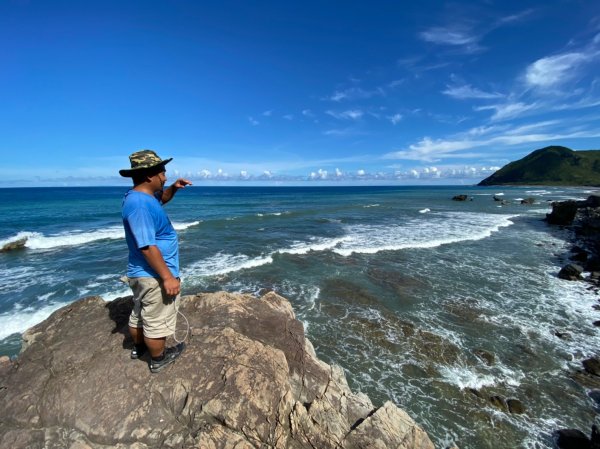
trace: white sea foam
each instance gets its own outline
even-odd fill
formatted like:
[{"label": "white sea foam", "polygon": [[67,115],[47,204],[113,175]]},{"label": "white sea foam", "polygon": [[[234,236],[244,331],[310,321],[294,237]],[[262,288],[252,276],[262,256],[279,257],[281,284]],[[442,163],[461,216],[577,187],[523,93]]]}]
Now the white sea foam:
[{"label": "white sea foam", "polygon": [[33,309],[32,307],[20,308],[15,307],[14,310],[7,313],[0,314],[0,339],[4,339],[10,335],[17,333],[22,333],[28,329],[49,317],[53,312],[67,304],[68,303],[52,303],[37,309]]},{"label": "white sea foam", "polygon": [[423,209],[419,210],[419,213],[423,213],[422,214],[432,211],[428,208]]},{"label": "white sea foam", "polygon": [[379,204],[371,204],[363,206],[365,208],[379,207],[381,205]]},{"label": "white sea foam", "polygon": [[189,222],[190,223],[180,222],[176,222],[172,223],[173,226],[175,230],[180,231],[185,230],[189,228],[197,225],[201,223],[202,223],[202,219],[197,221]]},{"label": "white sea foam", "polygon": [[323,238],[319,239],[315,237],[308,242],[299,242],[295,243],[290,247],[277,250],[276,253],[285,254],[306,254],[312,251],[323,251],[333,249],[339,245],[350,240],[349,237],[342,237],[338,238],[330,238],[332,239]]},{"label": "white sea foam", "polygon": [[438,368],[441,375],[445,382],[456,386],[460,389],[464,389],[468,388],[479,389],[488,386],[492,386],[498,384],[498,379],[494,376],[490,374],[486,374],[478,373],[471,369],[463,366],[442,366]]},{"label": "white sea foam", "polygon": [[[514,224],[510,219],[517,215],[504,215],[469,213],[448,213],[446,214],[438,214],[434,218],[427,221],[416,219],[400,225],[387,226],[383,225],[356,225],[347,227],[347,235],[342,242],[332,250],[337,253],[347,257],[353,253],[361,253],[372,254],[388,250],[393,251],[411,248],[433,248],[441,245],[466,241],[480,240],[488,237],[502,228]],[[432,213],[427,217],[434,217]]]},{"label": "white sea foam", "polygon": [[264,256],[253,258],[242,254],[232,255],[219,252],[213,256],[194,263],[183,270],[184,277],[209,276],[221,275],[245,269],[248,269],[271,263],[273,260],[271,256]]},{"label": "white sea foam", "polygon": [[[55,234],[45,235],[43,233],[24,231],[18,233],[14,236],[0,241],[0,247],[10,243],[26,238],[25,247],[32,249],[50,249],[67,246],[76,246],[100,240],[120,239],[124,239],[125,235],[122,225],[118,225],[96,230],[86,231],[78,229]],[[182,231],[201,223],[201,220],[187,223],[173,223],[173,227],[178,231]]]}]

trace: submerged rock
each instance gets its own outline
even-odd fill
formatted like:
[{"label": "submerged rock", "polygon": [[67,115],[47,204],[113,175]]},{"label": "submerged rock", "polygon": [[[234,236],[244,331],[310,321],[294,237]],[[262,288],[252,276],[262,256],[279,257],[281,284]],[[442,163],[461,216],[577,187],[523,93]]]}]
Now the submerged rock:
[{"label": "submerged rock", "polygon": [[45,447],[232,448],[406,448],[433,449],[433,445],[423,430],[404,412],[389,401],[376,408],[365,394],[351,392],[341,368],[328,365],[318,359],[288,301],[271,292],[258,299],[248,295],[220,293],[182,297],[179,310],[190,320],[191,332],[186,350],[177,361],[159,374],[150,374],[146,360],[130,360],[126,321],[132,307],[131,298],[121,298],[106,304],[100,297],[85,298],[57,311],[50,318],[24,333],[24,349],[17,361],[3,366],[0,370],[0,448]]},{"label": "submerged rock", "polygon": [[463,194],[461,194],[453,197],[452,200],[457,201],[466,201],[468,198],[468,196]]},{"label": "submerged rock", "polygon": [[584,433],[579,430],[575,429],[562,429],[555,432],[554,436],[556,444],[559,449],[591,449],[591,441]]},{"label": "submerged rock", "polygon": [[565,266],[559,271],[558,276],[559,278],[567,280],[579,280],[582,278],[581,275],[583,271],[583,267],[579,265],[570,263]]},{"label": "submerged rock", "polygon": [[600,376],[600,360],[597,358],[593,357],[591,358],[585,359],[582,363],[585,370],[587,372],[593,375]]},{"label": "submerged rock", "polygon": [[0,252],[5,252],[24,248],[27,241],[27,237],[23,237],[23,238],[18,239],[4,244],[4,245],[0,247]]},{"label": "submerged rock", "polygon": [[522,199],[520,202],[520,204],[525,205],[531,205],[535,203],[535,199],[530,197],[528,198]]}]

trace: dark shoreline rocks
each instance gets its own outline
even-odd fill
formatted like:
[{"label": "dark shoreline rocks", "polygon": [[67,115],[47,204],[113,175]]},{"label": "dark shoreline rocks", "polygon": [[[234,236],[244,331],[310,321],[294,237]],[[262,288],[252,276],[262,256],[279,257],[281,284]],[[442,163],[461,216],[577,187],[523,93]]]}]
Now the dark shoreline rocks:
[{"label": "dark shoreline rocks", "polygon": [[131,297],[120,298],[108,303],[98,297],[85,298],[59,310],[24,334],[23,350],[17,360],[0,362],[0,447],[14,448],[47,447],[93,448],[98,447],[173,448],[348,448],[376,448],[433,449],[433,445],[425,432],[402,410],[389,401],[377,408],[365,394],[351,392],[341,368],[328,365],[318,359],[288,301],[272,292],[260,297],[220,292],[182,297],[179,308],[189,321],[191,332],[186,350],[175,363],[157,375],[150,374],[146,359],[130,360],[127,321],[132,305]]},{"label": "dark shoreline rocks", "polygon": [[[583,201],[572,200],[552,203],[552,212],[546,215],[546,220],[549,224],[569,227],[575,231],[576,242],[571,249],[571,260],[578,263],[568,263],[558,273],[559,278],[574,281],[584,280],[592,284],[592,288],[598,292],[599,282],[599,277],[595,275],[597,269],[600,265],[600,196],[592,195]],[[556,446],[561,449],[569,449],[573,448],[582,449],[588,448],[600,449],[600,434],[594,425],[590,438],[578,429],[562,429],[555,431],[553,435]],[[570,373],[570,377],[584,388],[596,391],[596,396],[600,396],[597,391],[600,387],[600,359],[596,357],[590,357],[582,361],[583,370],[578,369]],[[594,409],[598,412],[600,408],[595,404]],[[581,276],[585,273],[589,273],[588,277]],[[597,321],[591,325],[597,326]]]}]

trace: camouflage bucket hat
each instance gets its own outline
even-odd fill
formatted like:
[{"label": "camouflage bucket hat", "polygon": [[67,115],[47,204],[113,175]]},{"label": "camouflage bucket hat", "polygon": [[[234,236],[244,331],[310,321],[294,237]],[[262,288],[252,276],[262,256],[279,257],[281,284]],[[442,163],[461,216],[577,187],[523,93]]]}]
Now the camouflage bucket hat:
[{"label": "camouflage bucket hat", "polygon": [[161,165],[165,165],[173,159],[171,158],[163,160],[153,151],[145,149],[131,154],[129,157],[131,165],[131,169],[123,169],[119,171],[120,175],[124,177],[132,177],[135,173],[139,173],[143,170],[152,168]]}]

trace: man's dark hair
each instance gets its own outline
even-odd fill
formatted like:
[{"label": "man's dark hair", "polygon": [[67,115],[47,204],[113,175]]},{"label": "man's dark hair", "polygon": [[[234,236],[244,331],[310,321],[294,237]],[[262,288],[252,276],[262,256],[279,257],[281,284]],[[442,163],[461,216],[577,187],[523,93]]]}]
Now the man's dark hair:
[{"label": "man's dark hair", "polygon": [[151,177],[165,171],[165,164],[160,164],[156,166],[151,168],[141,170],[132,175],[132,178],[134,186],[137,186],[145,182],[148,177]]}]

